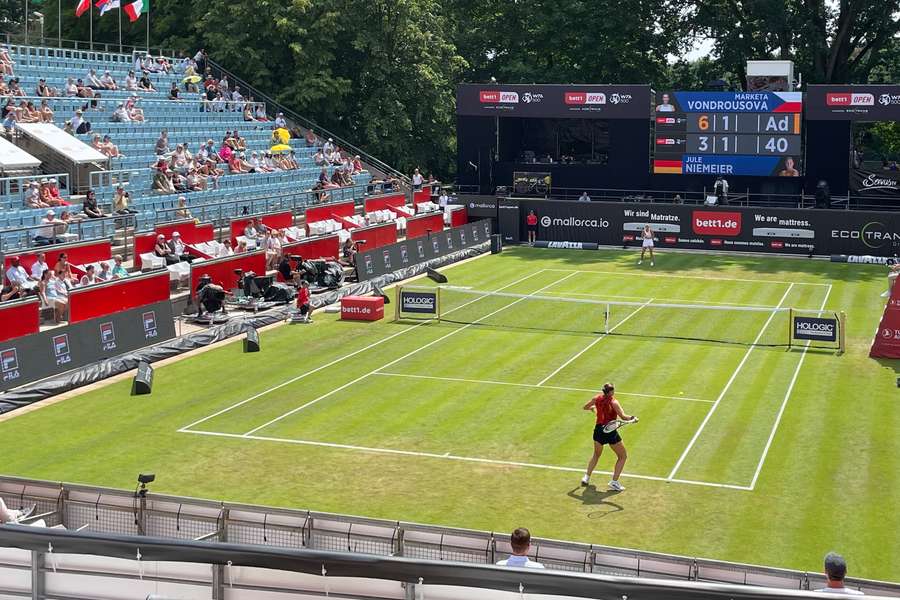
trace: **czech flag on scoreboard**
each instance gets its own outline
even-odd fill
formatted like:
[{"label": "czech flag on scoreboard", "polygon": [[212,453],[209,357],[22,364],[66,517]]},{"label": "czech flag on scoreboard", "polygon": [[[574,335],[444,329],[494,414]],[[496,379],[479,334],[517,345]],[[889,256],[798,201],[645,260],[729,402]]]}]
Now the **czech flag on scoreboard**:
[{"label": "czech flag on scoreboard", "polygon": [[127,14],[131,22],[137,21],[142,14],[149,11],[149,0],[137,0],[134,2],[124,6],[122,10]]}]

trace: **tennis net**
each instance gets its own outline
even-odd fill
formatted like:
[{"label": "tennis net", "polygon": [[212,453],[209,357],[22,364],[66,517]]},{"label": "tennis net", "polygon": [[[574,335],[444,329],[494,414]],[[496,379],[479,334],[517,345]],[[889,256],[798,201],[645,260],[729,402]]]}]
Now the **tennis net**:
[{"label": "tennis net", "polygon": [[451,286],[430,287],[418,286],[400,286],[397,293],[397,318],[403,320],[431,320],[482,327],[556,332],[578,335],[609,335],[711,342],[752,346],[788,347],[801,344],[843,350],[844,313],[783,307],[762,307],[644,302],[625,302],[600,299],[485,291]]}]

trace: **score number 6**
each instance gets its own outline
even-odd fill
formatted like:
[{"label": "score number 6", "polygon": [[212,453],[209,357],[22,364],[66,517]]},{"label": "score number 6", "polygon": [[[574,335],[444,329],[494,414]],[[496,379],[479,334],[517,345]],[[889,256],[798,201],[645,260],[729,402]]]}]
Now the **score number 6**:
[{"label": "score number 6", "polygon": [[698,118],[698,127],[701,131],[705,131],[709,129],[709,115],[700,115]]}]

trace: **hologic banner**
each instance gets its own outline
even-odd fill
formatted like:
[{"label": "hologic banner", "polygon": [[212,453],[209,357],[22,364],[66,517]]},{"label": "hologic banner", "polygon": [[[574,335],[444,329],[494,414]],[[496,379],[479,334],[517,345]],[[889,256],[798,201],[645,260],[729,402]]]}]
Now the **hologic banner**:
[{"label": "hologic banner", "polygon": [[437,292],[413,292],[401,289],[400,294],[400,313],[413,313],[437,315]]},{"label": "hologic banner", "polygon": [[490,218],[475,222],[428,235],[360,252],[356,256],[357,273],[361,282],[407,267],[418,264],[462,250],[490,242],[491,228]]},{"label": "hologic banner", "polygon": [[651,94],[650,85],[510,85],[488,84],[461,84],[457,90],[457,115],[544,118],[639,119],[648,119],[650,112]]},{"label": "hologic banner", "polygon": [[900,120],[900,85],[811,85],[807,87],[806,100],[806,120],[895,121]]},{"label": "hologic banner", "polygon": [[175,331],[171,302],[166,300],[159,302],[35,334],[16,338],[0,343],[0,390],[5,391],[41,379],[151,345],[175,337]]},{"label": "hologic banner", "polygon": [[804,340],[833,342],[837,341],[837,319],[831,318],[794,317],[793,324],[793,338],[797,340]]},{"label": "hologic banner", "polygon": [[[778,209],[743,207],[714,207],[662,204],[583,202],[552,200],[518,199],[518,241],[524,239],[526,215],[533,209],[538,217],[537,240],[560,242],[591,242],[603,245],[640,244],[641,231],[647,223],[653,228],[655,244],[659,248],[748,251],[794,254],[833,254],[890,256],[900,251],[900,212],[845,211],[818,209]],[[511,237],[504,228],[504,238]]]},{"label": "hologic banner", "polygon": [[867,198],[900,199],[900,172],[894,171],[870,171],[862,169],[853,169],[850,175],[850,195]]}]

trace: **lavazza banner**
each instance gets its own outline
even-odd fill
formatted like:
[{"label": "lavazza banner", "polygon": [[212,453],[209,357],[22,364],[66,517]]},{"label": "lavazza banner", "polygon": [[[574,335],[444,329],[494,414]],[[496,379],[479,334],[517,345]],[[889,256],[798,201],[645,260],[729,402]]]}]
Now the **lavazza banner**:
[{"label": "lavazza banner", "polygon": [[552,242],[589,242],[604,245],[640,244],[641,232],[645,225],[651,225],[657,247],[714,250],[827,255],[832,254],[891,256],[900,252],[900,213],[806,209],[777,209],[742,207],[714,207],[639,203],[575,202],[571,201],[520,199],[520,240],[525,239],[525,215],[534,210],[538,218],[537,240]]}]

